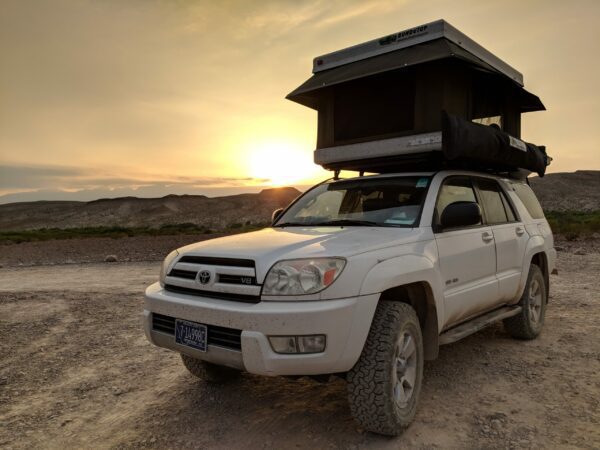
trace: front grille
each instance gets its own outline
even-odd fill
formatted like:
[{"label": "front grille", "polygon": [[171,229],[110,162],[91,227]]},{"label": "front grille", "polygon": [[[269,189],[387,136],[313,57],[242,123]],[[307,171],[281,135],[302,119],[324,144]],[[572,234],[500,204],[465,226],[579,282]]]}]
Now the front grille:
[{"label": "front grille", "polygon": [[165,290],[190,295],[199,296],[223,300],[251,303],[260,303],[261,286],[257,282],[255,264],[253,260],[236,258],[211,257],[192,255],[183,255],[172,267],[165,280]]},{"label": "front grille", "polygon": [[242,276],[236,275],[220,274],[218,277],[218,283],[232,284],[255,285],[257,284],[255,277]]},{"label": "front grille", "polygon": [[165,290],[172,292],[190,295],[216,299],[234,301],[246,303],[251,303],[255,304],[260,302],[260,295],[251,295],[231,293],[226,293],[204,290],[173,285],[171,284],[165,284]]},{"label": "front grille", "polygon": [[[207,325],[207,341],[208,345],[212,345],[234,350],[241,351],[241,330],[234,329],[212,325]],[[153,313],[152,316],[152,322],[153,330],[174,336],[175,334],[175,318],[169,316]]]},{"label": "front grille", "polygon": [[197,276],[197,272],[193,271],[184,270],[176,269],[172,269],[169,274],[169,276],[194,280]]},{"label": "front grille", "polygon": [[245,259],[233,258],[211,257],[200,256],[190,255],[183,255],[179,260],[179,262],[199,264],[207,265],[222,266],[244,267],[249,268],[254,268],[255,264],[253,260]]}]

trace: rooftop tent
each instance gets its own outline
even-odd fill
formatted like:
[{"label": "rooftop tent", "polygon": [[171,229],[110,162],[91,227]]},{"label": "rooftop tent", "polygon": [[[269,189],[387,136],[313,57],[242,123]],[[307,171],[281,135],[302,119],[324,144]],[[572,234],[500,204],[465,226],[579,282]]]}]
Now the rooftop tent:
[{"label": "rooftop tent", "polygon": [[520,138],[520,113],[545,110],[540,99],[523,88],[523,78],[521,74],[444,21],[440,20],[428,24],[315,58],[313,66],[313,76],[286,97],[318,111],[318,126],[317,149],[354,145],[360,143],[438,132],[442,129],[441,112],[445,111],[466,120],[498,124],[502,130]]}]

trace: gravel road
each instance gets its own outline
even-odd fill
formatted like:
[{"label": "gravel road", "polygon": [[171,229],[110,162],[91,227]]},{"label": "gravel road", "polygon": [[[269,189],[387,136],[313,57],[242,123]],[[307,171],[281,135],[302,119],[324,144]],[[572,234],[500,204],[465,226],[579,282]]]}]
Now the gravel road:
[{"label": "gravel road", "polygon": [[311,448],[573,448],[600,449],[600,252],[589,247],[583,250],[571,246],[559,253],[559,275],[552,277],[551,297],[544,332],[535,342],[513,341],[498,324],[451,346],[442,347],[439,359],[426,364],[424,385],[416,421],[401,437],[390,439],[367,433],[357,427],[350,416],[344,383],[340,380],[322,384],[306,379],[263,378],[247,375],[240,381],[224,387],[210,386],[188,374],[176,354],[149,345],[143,335],[140,318],[143,288],[157,278],[157,262],[103,263],[10,267],[7,263],[0,271],[0,448]]}]

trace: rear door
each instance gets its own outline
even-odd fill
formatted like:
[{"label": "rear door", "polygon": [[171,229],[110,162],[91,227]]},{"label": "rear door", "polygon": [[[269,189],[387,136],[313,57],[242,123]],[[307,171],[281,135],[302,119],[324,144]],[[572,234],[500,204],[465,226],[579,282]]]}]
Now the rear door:
[{"label": "rear door", "polygon": [[491,228],[483,223],[470,227],[440,230],[439,218],[445,207],[457,201],[479,202],[470,176],[452,176],[445,179],[439,191],[435,209],[433,227],[436,232],[435,236],[438,249],[440,270],[444,287],[445,309],[445,328],[490,308],[498,300],[498,282],[496,276],[496,257],[493,233]]},{"label": "rear door", "polygon": [[504,304],[514,299],[518,293],[524,255],[527,243],[528,237],[524,224],[519,220],[511,203],[498,182],[494,179],[476,178],[476,184],[478,195],[483,205],[486,224],[491,227],[494,238],[496,253],[496,271],[499,291],[498,304]]}]

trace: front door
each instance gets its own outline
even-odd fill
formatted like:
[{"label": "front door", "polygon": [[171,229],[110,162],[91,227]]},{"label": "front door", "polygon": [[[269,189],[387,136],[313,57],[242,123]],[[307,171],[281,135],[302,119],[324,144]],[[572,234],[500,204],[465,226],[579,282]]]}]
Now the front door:
[{"label": "front door", "polygon": [[[464,228],[440,230],[437,222],[436,240],[438,249],[440,269],[444,287],[445,309],[444,328],[491,308],[498,299],[498,282],[496,276],[496,259],[494,237],[491,227],[487,226],[482,223]],[[461,201],[478,202],[471,178],[464,176],[453,176],[446,179],[442,185],[437,200],[434,220],[438,222],[445,207],[452,203]]]}]

